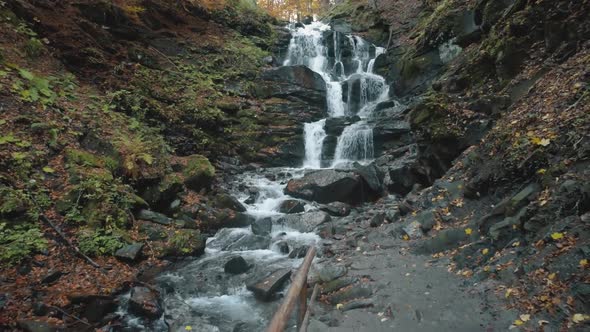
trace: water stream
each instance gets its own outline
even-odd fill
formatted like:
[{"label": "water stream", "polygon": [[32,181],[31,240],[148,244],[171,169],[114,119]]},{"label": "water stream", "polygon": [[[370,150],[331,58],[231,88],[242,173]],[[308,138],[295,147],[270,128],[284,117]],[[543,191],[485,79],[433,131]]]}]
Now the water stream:
[{"label": "water stream", "polygon": [[[327,163],[323,159],[323,145],[326,138],[326,119],[358,115],[360,120],[344,128],[338,138],[330,168],[347,166],[354,161],[369,162],[374,158],[373,129],[367,121],[371,116],[376,104],[388,98],[388,86],[383,77],[372,73],[376,57],[385,52],[383,48],[376,47],[359,37],[334,33],[328,25],[318,22],[293,30],[288,55],[284,65],[305,65],[322,76],[326,83],[327,103],[326,118],[304,125],[305,155],[301,168],[281,168],[253,171],[242,174],[229,184],[229,189],[236,198],[243,202],[248,214],[259,220],[270,218],[273,223],[270,238],[262,241],[253,233],[251,228],[224,228],[208,239],[206,250],[203,256],[176,270],[159,276],[155,281],[162,291],[166,315],[151,325],[131,316],[126,310],[126,297],[122,297],[121,313],[128,317],[128,323],[135,330],[176,331],[182,331],[187,325],[198,331],[235,331],[237,326],[243,331],[263,331],[280,301],[264,302],[258,300],[245,288],[248,283],[281,268],[296,268],[303,260],[288,258],[288,254],[281,250],[285,243],[292,249],[307,245],[319,246],[321,241],[318,235],[290,229],[275,222],[283,215],[279,211],[280,203],[291,198],[282,193],[289,179],[303,176],[306,169],[318,169]],[[240,255],[252,266],[247,273],[235,275],[224,273],[224,264],[231,256]],[[306,211],[317,209],[317,204],[306,202]],[[330,47],[333,47],[333,57],[329,57]]]}]

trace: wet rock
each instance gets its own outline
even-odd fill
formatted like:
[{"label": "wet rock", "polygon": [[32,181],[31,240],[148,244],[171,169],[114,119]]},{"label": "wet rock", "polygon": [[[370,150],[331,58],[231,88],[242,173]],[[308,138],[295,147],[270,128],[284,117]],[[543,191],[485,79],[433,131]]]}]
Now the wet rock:
[{"label": "wet rock", "polygon": [[46,322],[37,321],[29,320],[21,320],[19,321],[18,322],[18,327],[23,330],[27,332],[52,332],[59,331],[57,327]]},{"label": "wet rock", "polygon": [[254,234],[242,229],[230,229],[226,228],[219,231],[215,236],[215,238],[210,241],[209,245],[211,248],[225,251],[240,250],[248,250],[267,249],[270,244],[270,237],[258,235]]},{"label": "wet rock", "polygon": [[323,266],[319,269],[318,274],[319,279],[323,282],[329,282],[333,280],[341,277],[345,275],[347,271],[346,267],[342,265],[326,265],[324,266]]},{"label": "wet rock", "polygon": [[226,273],[235,274],[240,274],[245,272],[249,270],[251,266],[249,265],[243,257],[239,256],[236,256],[232,257],[226,262],[224,266],[224,270]]},{"label": "wet rock", "polygon": [[132,262],[137,260],[140,258],[142,247],[143,249],[143,243],[135,243],[126,246],[120,249],[115,252],[115,257],[124,261]]},{"label": "wet rock", "polygon": [[332,170],[320,170],[305,174],[302,178],[290,180],[285,189],[285,193],[291,196],[307,200],[311,200],[321,203],[329,203],[338,201],[353,204],[357,204],[369,199],[372,193],[370,189],[359,174],[352,172],[347,172]]},{"label": "wet rock", "polygon": [[312,23],[313,21],[313,17],[308,15],[309,16],[305,16],[302,21],[303,24],[308,25]]},{"label": "wet rock", "polygon": [[255,221],[251,226],[251,229],[254,235],[261,235],[265,236],[270,234],[272,230],[272,219],[269,217],[261,219]]},{"label": "wet rock", "polygon": [[230,209],[239,212],[246,212],[246,209],[242,203],[240,202],[234,197],[228,194],[218,194],[214,199],[214,206],[218,208],[225,209]]},{"label": "wet rock", "polygon": [[328,204],[320,206],[320,210],[324,211],[331,215],[331,216],[342,217],[348,216],[350,213],[351,209],[350,205],[347,204],[342,202],[333,202]]},{"label": "wet rock", "polygon": [[331,327],[324,323],[319,320],[312,318],[311,317],[309,324],[307,328],[307,331],[312,332],[322,332],[329,331]]},{"label": "wet rock", "polygon": [[214,212],[215,223],[221,227],[244,227],[249,226],[256,221],[254,217],[248,214],[243,212],[239,212],[229,209],[222,209]]},{"label": "wet rock", "polygon": [[305,211],[305,207],[304,209],[305,204],[301,201],[297,200],[285,200],[280,204],[279,208],[279,212],[289,214],[296,213],[300,213]]},{"label": "wet rock", "polygon": [[163,314],[163,310],[159,296],[156,292],[146,287],[135,287],[131,289],[129,304],[129,311],[134,314],[139,316],[144,317],[151,319],[157,319]]},{"label": "wet rock", "polygon": [[294,258],[301,258],[305,257],[309,248],[309,246],[303,245],[305,246],[300,246],[292,250],[288,257],[293,259]]},{"label": "wet rock", "polygon": [[156,212],[144,209],[140,210],[136,217],[139,219],[149,221],[166,226],[171,224],[173,220],[165,215],[161,213]]},{"label": "wet rock", "polygon": [[293,214],[284,216],[278,219],[276,222],[287,227],[297,230],[301,232],[311,232],[317,227],[325,223],[329,222],[331,218],[326,212],[320,211],[314,211],[298,214]]},{"label": "wet rock", "polygon": [[53,270],[55,271],[50,271],[41,281],[41,283],[45,284],[49,284],[55,282],[61,278],[64,274],[63,272],[58,270]]},{"label": "wet rock", "polygon": [[[289,245],[286,241],[282,241],[276,244],[279,250],[282,254],[289,254],[290,248],[289,249]],[[289,256],[290,258],[290,255]]]},{"label": "wet rock", "polygon": [[204,254],[206,243],[206,237],[199,232],[201,231],[194,229],[182,229],[180,230],[169,230],[168,237],[170,240],[168,244],[164,248],[163,255],[168,256],[198,256]]},{"label": "wet rock", "polygon": [[341,135],[343,130],[348,126],[352,124],[361,120],[359,116],[351,116],[349,117],[333,117],[327,118],[324,127],[324,129],[327,135],[337,137]]},{"label": "wet rock", "polygon": [[84,309],[82,313],[82,317],[86,318],[90,322],[96,323],[102,321],[104,317],[116,311],[119,305],[118,301],[114,297],[110,296],[100,295],[75,295],[69,298],[72,304],[80,304],[84,305]]},{"label": "wet rock", "polygon": [[236,324],[233,329],[232,332],[246,332],[255,331],[258,327],[256,324],[252,323],[245,322],[241,322],[241,323]]},{"label": "wet rock", "polygon": [[264,301],[268,301],[272,299],[276,293],[289,278],[291,274],[291,269],[282,269],[272,273],[272,274],[266,277],[251,284],[247,285],[247,289],[253,292],[255,296],[259,299]]}]

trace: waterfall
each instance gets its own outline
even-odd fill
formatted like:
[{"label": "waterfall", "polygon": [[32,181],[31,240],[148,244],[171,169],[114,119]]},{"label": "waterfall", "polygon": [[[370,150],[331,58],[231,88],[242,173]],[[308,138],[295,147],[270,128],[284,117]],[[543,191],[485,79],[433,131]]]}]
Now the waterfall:
[{"label": "waterfall", "polygon": [[338,139],[338,141],[333,164],[333,167],[346,163],[351,160],[368,161],[373,158],[373,130],[365,122],[361,121],[346,127],[341,135]]},{"label": "waterfall", "polygon": [[343,93],[342,92],[342,86],[340,82],[327,82],[327,97],[328,113],[330,117],[340,117],[345,115],[345,106],[342,100]]},{"label": "waterfall", "polygon": [[[313,23],[293,30],[287,57],[283,65],[304,65],[321,75],[326,83],[327,117],[342,117],[348,115],[357,115],[361,117],[362,121],[355,123],[344,128],[336,141],[335,155],[332,167],[349,164],[354,161],[367,162],[374,158],[373,135],[372,127],[364,119],[370,118],[377,104],[388,99],[389,87],[384,78],[373,73],[376,58],[387,51],[383,48],[372,45],[361,37],[352,35],[346,35],[333,31],[332,38],[327,38],[331,29],[328,25],[318,22]],[[324,128],[326,121],[322,120],[304,124],[304,133],[305,155],[303,163],[304,168],[321,168],[323,144],[327,134]],[[350,52],[346,53],[346,59],[342,47],[343,41],[350,45]],[[329,50],[330,46],[334,48],[332,60]],[[346,83],[346,91],[342,90]],[[345,67],[352,64],[352,68]]]},{"label": "waterfall", "polygon": [[304,167],[309,168],[321,168],[321,158],[322,152],[323,142],[326,136],[324,128],[326,120],[327,119],[323,119],[316,122],[304,124],[305,146],[305,154]]}]

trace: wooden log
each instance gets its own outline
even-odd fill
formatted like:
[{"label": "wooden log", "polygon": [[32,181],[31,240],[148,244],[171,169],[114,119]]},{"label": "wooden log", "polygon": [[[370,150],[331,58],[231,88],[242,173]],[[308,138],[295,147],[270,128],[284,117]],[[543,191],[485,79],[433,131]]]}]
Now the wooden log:
[{"label": "wooden log", "polygon": [[299,332],[307,332],[307,328],[309,324],[309,320],[312,313],[313,307],[313,305],[317,296],[319,289],[319,285],[316,283],[314,287],[310,301],[307,307],[307,311],[306,311],[304,319],[299,328]]},{"label": "wooden log", "polygon": [[283,302],[273,317],[267,329],[267,332],[282,332],[284,329],[297,301],[302,288],[306,283],[308,273],[312,262],[315,256],[316,250],[315,246],[311,246],[308,251],[306,256],[296,275],[290,288]]}]

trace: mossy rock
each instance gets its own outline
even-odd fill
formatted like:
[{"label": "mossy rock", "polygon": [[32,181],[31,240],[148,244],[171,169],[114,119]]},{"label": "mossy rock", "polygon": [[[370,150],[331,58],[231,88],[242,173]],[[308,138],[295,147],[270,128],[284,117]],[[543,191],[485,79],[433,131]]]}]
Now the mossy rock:
[{"label": "mossy rock", "polygon": [[211,185],[215,176],[215,169],[208,159],[201,155],[193,155],[188,158],[187,163],[183,171],[183,175],[186,177],[184,182],[187,187],[192,190],[198,191],[205,188],[209,188]]},{"label": "mossy rock", "polygon": [[20,219],[26,215],[30,210],[33,206],[32,202],[28,196],[21,191],[8,187],[0,187],[0,217],[5,218],[9,220],[13,220]]},{"label": "mossy rock", "polygon": [[180,229],[178,230],[174,230],[172,234],[170,234],[164,248],[164,254],[168,256],[198,256],[204,253],[206,242],[206,238],[198,230],[190,229]]}]

